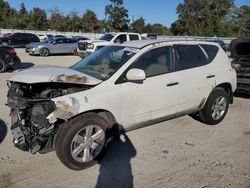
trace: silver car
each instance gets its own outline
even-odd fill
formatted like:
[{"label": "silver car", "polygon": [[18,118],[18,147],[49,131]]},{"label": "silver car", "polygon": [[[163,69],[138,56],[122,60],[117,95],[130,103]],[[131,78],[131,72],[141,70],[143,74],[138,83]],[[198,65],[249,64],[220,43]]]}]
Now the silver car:
[{"label": "silver car", "polygon": [[77,41],[73,39],[69,38],[59,37],[58,38],[54,38],[47,40],[43,42],[35,43],[31,43],[25,46],[26,50],[25,51],[31,55],[49,56],[51,54],[72,54],[77,55]]}]

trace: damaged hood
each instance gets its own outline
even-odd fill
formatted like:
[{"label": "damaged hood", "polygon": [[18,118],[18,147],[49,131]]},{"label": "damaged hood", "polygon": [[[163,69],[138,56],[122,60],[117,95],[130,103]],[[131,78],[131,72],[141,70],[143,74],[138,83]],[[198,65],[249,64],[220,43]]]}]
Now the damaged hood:
[{"label": "damaged hood", "polygon": [[89,85],[94,85],[98,84],[103,81],[83,73],[76,71],[72,69],[58,66],[44,65],[40,65],[42,66],[37,66],[18,72],[9,78],[7,81],[17,82],[24,83],[32,84],[35,83],[56,82],[65,83],[71,83]]}]

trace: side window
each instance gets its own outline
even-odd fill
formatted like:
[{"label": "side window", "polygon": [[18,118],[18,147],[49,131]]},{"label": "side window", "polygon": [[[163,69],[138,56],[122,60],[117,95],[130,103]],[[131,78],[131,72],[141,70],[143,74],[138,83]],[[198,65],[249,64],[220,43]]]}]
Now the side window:
[{"label": "side window", "polygon": [[159,75],[167,73],[172,71],[173,70],[172,51],[172,47],[168,46],[164,46],[166,47],[162,47],[151,50],[142,55],[137,61],[130,66],[130,70],[132,68],[137,68],[141,69],[145,71],[146,77],[150,77]]},{"label": "side window", "polygon": [[134,34],[130,34],[129,37],[130,41],[135,40],[139,40],[139,36]]},{"label": "side window", "polygon": [[206,57],[204,53],[198,45],[175,45],[175,54],[177,62],[177,70],[183,70],[201,66],[207,64],[208,59]]},{"label": "side window", "polygon": [[208,57],[208,61],[210,62],[213,61],[213,60],[217,54],[219,50],[219,48],[217,46],[205,44],[204,44],[199,45],[203,48],[206,53]]},{"label": "side window", "polygon": [[56,39],[56,44],[60,44],[64,42],[64,40],[62,39]]},{"label": "side window", "polygon": [[126,35],[124,34],[119,35],[115,40],[114,43],[125,43],[123,42],[127,41]]}]

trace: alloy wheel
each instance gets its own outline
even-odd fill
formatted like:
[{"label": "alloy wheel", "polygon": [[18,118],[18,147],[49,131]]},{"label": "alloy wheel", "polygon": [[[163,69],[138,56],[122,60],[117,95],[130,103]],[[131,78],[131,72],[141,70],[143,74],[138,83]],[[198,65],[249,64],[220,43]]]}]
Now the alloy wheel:
[{"label": "alloy wheel", "polygon": [[226,110],[227,105],[227,101],[226,101],[225,97],[221,96],[219,96],[214,102],[212,106],[211,112],[212,114],[212,118],[215,120],[219,120],[224,114]]},{"label": "alloy wheel", "polygon": [[102,150],[104,146],[105,142],[105,132],[100,126],[96,125],[88,125],[76,133],[72,140],[71,145],[71,155],[73,159],[79,162],[84,163],[88,162],[94,159],[98,156]]}]

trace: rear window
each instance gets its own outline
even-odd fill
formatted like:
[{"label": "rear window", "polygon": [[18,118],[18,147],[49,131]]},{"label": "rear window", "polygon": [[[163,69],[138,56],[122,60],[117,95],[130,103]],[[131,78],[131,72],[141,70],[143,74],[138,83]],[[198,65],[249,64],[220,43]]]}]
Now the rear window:
[{"label": "rear window", "polygon": [[201,44],[200,46],[202,47],[208,56],[208,60],[209,62],[213,61],[213,60],[217,54],[219,50],[219,49],[218,47],[213,45]]},{"label": "rear window", "polygon": [[207,59],[205,55],[201,49],[198,45],[175,45],[175,54],[177,62],[177,70],[183,70],[198,67],[207,64]]},{"label": "rear window", "polygon": [[129,35],[130,41],[135,40],[139,40],[139,37],[140,36],[131,34]]}]

